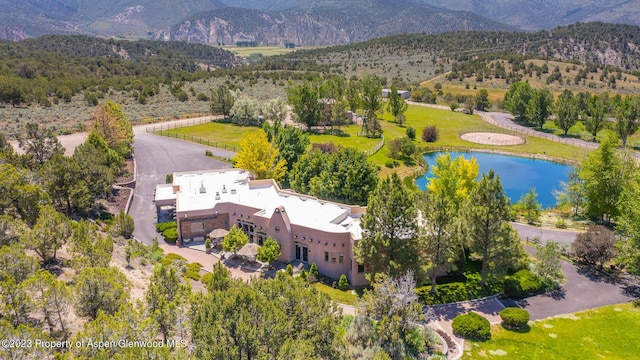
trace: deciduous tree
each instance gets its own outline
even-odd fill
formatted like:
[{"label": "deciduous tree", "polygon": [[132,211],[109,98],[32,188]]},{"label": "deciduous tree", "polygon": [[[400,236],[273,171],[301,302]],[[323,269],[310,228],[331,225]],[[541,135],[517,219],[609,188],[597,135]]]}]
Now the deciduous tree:
[{"label": "deciduous tree", "polygon": [[568,131],[578,120],[580,109],[578,105],[577,99],[570,90],[564,90],[562,94],[558,98],[556,102],[554,111],[555,117],[554,122],[556,126],[564,131],[564,135],[567,135]]},{"label": "deciduous tree", "polygon": [[640,116],[640,108],[638,104],[638,99],[634,97],[626,97],[617,104],[615,112],[616,118],[615,130],[622,142],[622,147],[626,147],[628,137],[634,134],[638,129],[638,119]]},{"label": "deciduous tree", "polygon": [[380,78],[372,74],[367,74],[360,82],[359,86],[361,91],[361,105],[364,110],[365,118],[363,121],[363,133],[367,136],[375,137],[383,133],[377,117],[382,108],[382,84]]},{"label": "deciduous tree", "polygon": [[248,236],[239,228],[234,224],[229,231],[229,232],[223,239],[222,244],[223,250],[229,252],[233,252],[233,256],[235,257],[237,251],[241,249],[245,245],[249,242]]},{"label": "deciduous tree", "polygon": [[557,288],[560,282],[564,277],[561,269],[560,250],[558,243],[553,241],[549,241],[540,248],[537,251],[535,256],[537,261],[535,265],[535,273],[541,277],[547,288]]},{"label": "deciduous tree", "polygon": [[233,120],[233,122],[242,125],[250,125],[255,123],[259,114],[259,107],[257,102],[253,99],[246,96],[241,96],[234,102],[233,106],[230,110],[230,115]]},{"label": "deciduous tree", "polygon": [[580,210],[584,207],[585,201],[585,191],[584,182],[580,177],[579,171],[576,167],[569,172],[567,182],[561,182],[560,184],[561,188],[553,191],[554,195],[559,206],[568,206],[572,208],[574,216],[577,216]]},{"label": "deciduous tree", "polygon": [[266,133],[262,130],[245,133],[240,140],[240,145],[241,149],[234,158],[236,167],[244,169],[252,173],[256,179],[273,179],[277,181],[281,180],[284,176],[286,172],[286,160],[279,158],[280,153],[276,145],[269,142]]},{"label": "deciduous tree", "polygon": [[263,245],[258,249],[257,256],[257,260],[270,264],[274,261],[277,260],[281,253],[281,248],[279,244],[272,238],[268,237],[265,241]]},{"label": "deciduous tree", "polygon": [[590,225],[586,232],[578,234],[572,245],[572,250],[576,257],[589,264],[599,264],[602,269],[604,263],[614,258],[616,254],[615,244],[617,240],[615,235],[612,231],[601,225]]},{"label": "deciduous tree", "polygon": [[130,122],[119,104],[109,100],[105,104],[97,106],[93,116],[93,130],[104,139],[111,149],[115,150],[121,157],[128,157],[133,151],[133,146],[134,136],[131,122]]},{"label": "deciduous tree", "polygon": [[387,109],[391,114],[396,122],[396,123],[403,124],[399,120],[399,115],[404,114],[408,107],[408,104],[404,100],[400,94],[398,94],[398,90],[396,86],[392,85],[388,96]]},{"label": "deciduous tree", "polygon": [[378,180],[378,167],[370,161],[365,153],[353,148],[341,148],[335,153],[331,154],[327,157],[328,161],[323,165],[320,173],[309,180],[309,193],[318,197],[330,200],[335,200],[353,204],[364,204],[375,187]]},{"label": "deciduous tree", "polygon": [[551,109],[553,105],[553,98],[550,92],[546,89],[533,89],[532,95],[527,105],[525,112],[527,118],[542,129],[547,120],[551,114]]},{"label": "deciduous tree", "polygon": [[533,224],[537,223],[540,219],[541,211],[541,204],[537,200],[537,193],[535,188],[530,188],[529,192],[525,194],[523,193],[520,199],[514,206],[515,210],[516,210],[523,215],[525,219],[529,224]]},{"label": "deciduous tree", "polygon": [[605,126],[608,114],[611,112],[611,104],[608,93],[604,93],[602,94],[595,94],[589,97],[587,100],[585,115],[582,120],[585,127],[591,134],[595,140],[598,132]]},{"label": "deciduous tree", "polygon": [[526,110],[529,102],[533,94],[533,90],[527,82],[518,81],[511,84],[505,96],[504,106],[513,115],[522,120],[527,120]]},{"label": "deciduous tree", "polygon": [[280,159],[285,159],[288,170],[291,170],[300,157],[305,154],[310,141],[307,135],[300,129],[290,126],[282,126],[279,120],[276,120],[272,126],[267,123],[263,124],[263,129],[266,133],[269,141],[277,146]]},{"label": "deciduous tree", "polygon": [[294,119],[298,122],[307,126],[307,130],[311,130],[312,127],[318,124],[322,117],[322,114],[324,110],[324,103],[320,101],[321,97],[320,85],[318,81],[311,82],[307,81],[301,84],[297,84],[291,87],[287,88],[288,101],[291,105],[295,115]]}]

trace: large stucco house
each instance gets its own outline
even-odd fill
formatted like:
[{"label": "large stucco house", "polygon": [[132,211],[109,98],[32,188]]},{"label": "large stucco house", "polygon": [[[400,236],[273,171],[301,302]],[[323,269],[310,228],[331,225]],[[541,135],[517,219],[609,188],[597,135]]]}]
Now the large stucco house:
[{"label": "large stucco house", "polygon": [[367,208],[326,201],[289,191],[281,190],[274,180],[252,180],[248,172],[237,169],[224,169],[174,173],[172,184],[161,184],[156,187],[155,201],[157,208],[175,206],[175,215],[178,225],[179,241],[202,239],[211,231],[219,228],[228,229],[234,224],[243,229],[251,241],[261,245],[268,236],[279,242],[282,250],[279,260],[287,263],[296,261],[308,264],[316,263],[320,274],[336,279],[344,273],[353,286],[367,285],[364,275],[364,268],[355,261],[353,251],[361,237],[360,220]]}]

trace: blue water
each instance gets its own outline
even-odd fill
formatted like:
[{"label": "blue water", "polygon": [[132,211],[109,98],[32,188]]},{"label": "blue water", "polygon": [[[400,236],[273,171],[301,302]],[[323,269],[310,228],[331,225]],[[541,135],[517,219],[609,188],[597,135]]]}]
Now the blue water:
[{"label": "blue water", "polygon": [[[553,194],[553,189],[560,189],[560,181],[567,181],[567,177],[572,167],[570,166],[549,161],[513,156],[479,152],[449,152],[452,159],[462,155],[467,159],[475,158],[479,165],[480,170],[478,180],[482,173],[487,173],[491,168],[499,176],[506,194],[510,198],[512,203],[517,202],[523,193],[527,193],[531,187],[536,189],[538,196],[538,200],[544,208],[554,207],[557,203]],[[423,155],[429,166],[429,172],[415,181],[420,189],[425,190],[429,180],[433,175],[432,169],[436,158],[445,153],[441,152],[434,152]]]}]

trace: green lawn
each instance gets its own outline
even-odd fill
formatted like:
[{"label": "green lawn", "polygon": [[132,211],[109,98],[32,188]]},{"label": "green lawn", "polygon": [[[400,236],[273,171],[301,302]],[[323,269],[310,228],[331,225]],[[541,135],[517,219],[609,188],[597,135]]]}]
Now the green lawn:
[{"label": "green lawn", "polygon": [[336,132],[342,135],[337,135],[317,133],[312,134],[309,136],[311,144],[318,143],[325,143],[332,142],[337,145],[345,147],[353,147],[365,152],[374,148],[381,140],[380,138],[369,138],[358,135],[361,130],[361,126],[357,125],[352,125],[348,126],[342,126],[339,132],[336,128]]},{"label": "green lawn", "polygon": [[493,326],[491,339],[485,342],[465,341],[465,359],[489,358],[518,359],[626,359],[638,358],[640,352],[640,343],[637,338],[640,331],[640,308],[636,308],[631,304],[621,304],[584,311],[565,317],[558,317],[534,322],[528,332],[518,332],[506,330],[499,325]]},{"label": "green lawn", "polygon": [[227,123],[213,122],[203,124],[164,131],[162,135],[171,134],[178,134],[179,136],[196,137],[211,141],[209,145],[216,147],[238,147],[241,136],[246,132],[259,130],[258,128],[252,127],[245,127]]},{"label": "green lawn", "polygon": [[330,286],[320,283],[315,283],[314,286],[317,290],[324,293],[328,295],[332,301],[339,303],[344,304],[355,306],[357,304],[359,297],[358,293],[354,290],[341,291]]},{"label": "green lawn", "polygon": [[[410,126],[416,129],[417,136],[416,143],[419,147],[446,148],[490,149],[522,154],[535,154],[551,156],[571,161],[578,161],[586,155],[585,150],[539,138],[527,137],[526,144],[513,146],[495,146],[469,143],[459,138],[460,130],[473,129],[485,131],[503,131],[501,129],[486,123],[478,116],[421,106],[409,105],[406,115],[407,121],[403,126],[399,126],[393,122],[390,114],[386,113],[382,115],[381,125],[387,143],[392,139],[406,136],[406,128]],[[181,137],[187,140],[191,137],[204,139],[205,144],[218,147],[236,147],[243,132],[257,130],[257,128],[243,127],[227,123],[212,122],[203,124],[169,131],[169,135]],[[332,142],[338,145],[357,148],[363,151],[367,151],[373,148],[379,143],[380,139],[372,139],[358,136],[360,125],[342,126],[340,135],[314,133],[310,135],[311,143],[321,143]],[[399,167],[391,169],[384,165],[389,161],[387,145],[382,148],[370,159],[381,166],[383,176],[393,171],[397,171],[402,174],[412,169],[401,163]],[[420,138],[422,130],[427,125],[434,125],[438,128],[440,136],[438,141],[434,143],[425,143]]]}]

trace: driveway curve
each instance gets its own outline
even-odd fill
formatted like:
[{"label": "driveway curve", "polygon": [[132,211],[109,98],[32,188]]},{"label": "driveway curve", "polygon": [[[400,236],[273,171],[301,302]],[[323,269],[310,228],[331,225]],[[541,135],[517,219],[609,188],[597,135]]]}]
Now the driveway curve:
[{"label": "driveway curve", "polygon": [[[640,287],[636,279],[626,275],[616,279],[602,274],[590,267],[577,265],[562,260],[562,270],[566,278],[565,284],[559,289],[549,293],[537,295],[522,299],[502,299],[504,306],[516,306],[526,309],[530,314],[532,320],[540,319],[589,309],[603,306],[627,302],[631,301],[640,297]],[[525,247],[530,254],[535,254],[535,248]]]},{"label": "driveway curve", "polygon": [[571,244],[575,239],[577,235],[581,233],[581,231],[543,228],[514,222],[510,222],[511,226],[516,230],[517,230],[521,239],[529,242],[535,238],[539,238],[544,243],[551,241],[554,241],[563,244]]},{"label": "driveway curve", "polygon": [[209,169],[230,168],[231,164],[209,157],[205,156],[205,150],[210,150],[214,155],[224,157],[232,157],[234,153],[201,145],[155,135],[143,132],[135,132],[135,155],[137,167],[137,181],[129,214],[134,218],[135,227],[134,236],[145,244],[151,244],[153,238],[157,236],[155,225],[157,215],[154,200],[155,185],[165,182],[166,175],[174,172],[191,171]]}]

